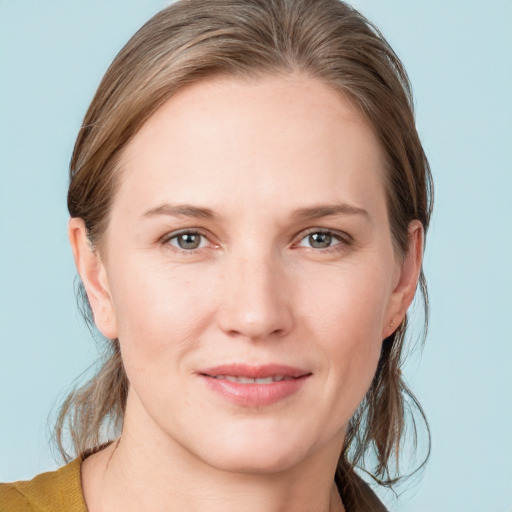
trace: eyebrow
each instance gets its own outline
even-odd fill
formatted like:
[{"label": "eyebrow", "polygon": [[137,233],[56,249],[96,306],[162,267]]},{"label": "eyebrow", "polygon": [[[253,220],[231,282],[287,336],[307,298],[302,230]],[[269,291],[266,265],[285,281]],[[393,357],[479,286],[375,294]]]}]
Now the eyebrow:
[{"label": "eyebrow", "polygon": [[[296,220],[303,220],[316,219],[329,216],[340,215],[360,215],[370,219],[370,215],[366,210],[348,203],[336,203],[338,204],[319,205],[296,210],[292,213],[291,217]],[[215,212],[209,208],[195,206],[188,204],[183,204],[173,205],[167,203],[148,210],[141,216],[150,217],[160,215],[179,217],[191,217],[196,218],[211,219],[215,218]]]},{"label": "eyebrow", "polygon": [[360,215],[366,217],[369,221],[370,215],[366,210],[348,203],[336,203],[338,204],[321,205],[299,209],[292,213],[292,217],[299,220],[315,219],[330,216],[343,214],[344,215]]},{"label": "eyebrow", "polygon": [[164,204],[146,211],[143,215],[143,217],[150,217],[158,215],[164,215],[177,217],[184,216],[189,217],[210,219],[215,217],[214,211],[208,208],[199,207],[187,204],[174,205],[168,204]]}]

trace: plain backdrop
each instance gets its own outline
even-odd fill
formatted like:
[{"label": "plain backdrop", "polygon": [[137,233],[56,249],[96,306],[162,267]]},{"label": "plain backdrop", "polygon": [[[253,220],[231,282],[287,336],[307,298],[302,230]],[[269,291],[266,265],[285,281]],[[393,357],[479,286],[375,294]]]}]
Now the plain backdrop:
[{"label": "plain backdrop", "polygon": [[[435,213],[428,237],[425,264],[431,299],[431,324],[423,355],[410,357],[406,377],[424,406],[430,422],[433,442],[431,459],[422,478],[414,478],[398,501],[385,495],[391,511],[426,512],[512,512],[512,198],[512,0],[354,0],[353,5],[377,24],[404,62],[414,87],[418,128],[431,164],[435,185]],[[74,270],[66,235],[66,210],[67,166],[79,125],[100,78],[116,53],[142,23],[167,4],[160,0],[44,0],[0,0],[0,168],[0,477],[1,481],[31,478],[37,473],[59,467],[50,450],[48,416],[75,378],[95,360],[97,350],[77,311],[73,288]]]}]

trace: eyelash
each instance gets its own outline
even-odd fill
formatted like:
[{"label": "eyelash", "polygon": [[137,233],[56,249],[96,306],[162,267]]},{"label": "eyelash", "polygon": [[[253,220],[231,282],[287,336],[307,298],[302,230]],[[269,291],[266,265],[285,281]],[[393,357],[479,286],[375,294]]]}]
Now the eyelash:
[{"label": "eyelash", "polygon": [[186,235],[193,235],[202,237],[204,239],[209,240],[208,236],[202,232],[197,230],[191,229],[187,229],[176,232],[174,232],[164,236],[161,240],[162,244],[172,248],[172,250],[177,252],[188,256],[196,254],[200,250],[205,248],[203,247],[192,249],[184,249],[176,245],[171,244],[170,242],[175,239],[177,240],[179,236]]},{"label": "eyelash", "polygon": [[[300,233],[299,243],[308,237],[315,234],[325,234],[337,240],[338,242],[325,248],[306,247],[306,249],[322,253],[342,252],[348,248],[353,244],[353,240],[351,236],[346,233],[324,228],[312,228]],[[299,247],[305,247],[300,245],[299,245]]]},{"label": "eyelash", "polygon": [[[316,253],[324,253],[341,252],[350,247],[353,243],[352,237],[346,233],[324,228],[311,228],[302,232],[297,236],[298,241],[293,244],[293,248],[301,247]],[[205,248],[206,247],[200,247],[192,249],[184,249],[178,246],[170,243],[173,240],[177,240],[179,236],[186,235],[200,236],[204,239],[209,240],[209,236],[199,230],[191,229],[186,229],[178,232],[171,233],[161,238],[161,243],[167,247],[171,247],[173,251],[190,256]],[[299,245],[303,240],[314,234],[323,234],[328,235],[339,242],[324,248],[318,248]]]}]

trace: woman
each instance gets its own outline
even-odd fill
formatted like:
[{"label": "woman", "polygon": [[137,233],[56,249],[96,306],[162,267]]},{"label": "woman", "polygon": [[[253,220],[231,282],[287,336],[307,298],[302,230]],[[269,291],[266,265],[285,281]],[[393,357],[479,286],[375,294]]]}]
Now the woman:
[{"label": "woman", "polygon": [[[338,0],[183,0],[160,12],[134,35],[109,68],[86,115],[72,157],[68,198],[70,239],[87,306],[111,350],[97,377],[66,399],[57,426],[57,438],[64,455],[62,432],[69,427],[76,458],[61,470],[0,487],[1,510],[124,510],[211,510],[368,511],[385,509],[352,469],[359,464],[383,484],[391,486],[397,478],[407,390],[400,377],[400,357],[406,329],[406,313],[419,283],[423,294],[422,253],[431,210],[429,168],[415,129],[408,81],[401,64],[382,37],[360,14]],[[104,443],[103,431],[110,426],[113,442]],[[372,451],[377,457],[373,468],[364,462]]]}]

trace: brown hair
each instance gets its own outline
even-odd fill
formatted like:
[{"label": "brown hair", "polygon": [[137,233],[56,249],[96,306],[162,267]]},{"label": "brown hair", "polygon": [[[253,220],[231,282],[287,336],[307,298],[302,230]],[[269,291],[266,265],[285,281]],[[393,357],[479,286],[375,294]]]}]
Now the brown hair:
[{"label": "brown hair", "polygon": [[[83,218],[93,247],[98,245],[106,228],[119,174],[118,163],[123,150],[148,118],[179,89],[204,77],[219,75],[254,78],[267,74],[302,72],[336,88],[350,98],[372,125],[387,156],[386,188],[391,230],[397,253],[403,255],[407,249],[409,222],[418,218],[427,230],[431,211],[431,177],[428,164],[415,127],[410,83],[400,61],[378,30],[357,11],[339,0],[181,0],[158,13],[137,32],[120,52],[106,73],[87,113],[77,139],[71,162],[68,207],[71,216]],[[370,389],[351,422],[340,461],[337,477],[344,486],[350,484],[351,468],[360,465],[381,484],[391,486],[400,474],[397,462],[404,435],[407,403],[424,416],[420,406],[403,382],[400,370],[406,326],[405,320],[392,335],[383,341],[380,361]],[[60,411],[56,428],[56,440],[65,459],[70,460],[63,447],[63,431],[69,429],[75,453],[81,454],[99,447],[105,420],[122,425],[128,387],[117,340],[107,340],[107,354],[103,366],[89,382],[69,395]],[[426,283],[422,272],[419,286],[427,312]],[[368,464],[367,455],[375,454],[374,464]]]}]

